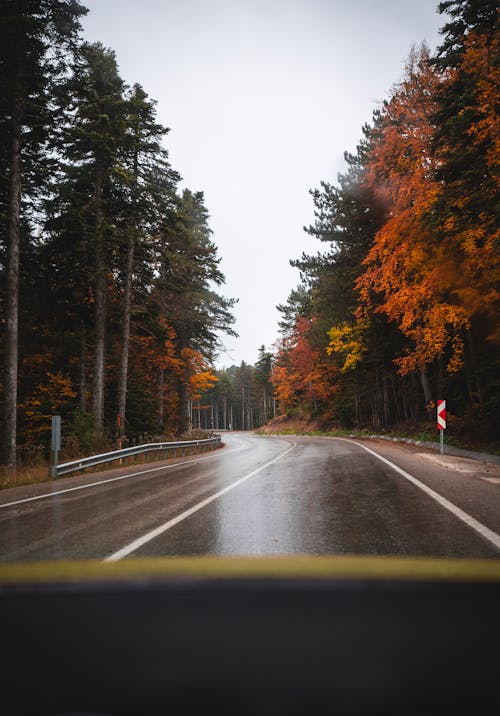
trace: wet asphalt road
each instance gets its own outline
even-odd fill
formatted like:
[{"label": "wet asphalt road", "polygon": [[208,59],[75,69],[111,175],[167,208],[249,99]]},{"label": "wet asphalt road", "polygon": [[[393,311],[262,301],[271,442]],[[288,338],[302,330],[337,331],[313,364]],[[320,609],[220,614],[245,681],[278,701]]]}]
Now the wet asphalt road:
[{"label": "wet asphalt road", "polygon": [[[64,479],[39,485],[5,490],[0,493],[0,561],[28,561],[54,559],[119,559],[130,556],[329,554],[398,555],[449,557],[500,558],[500,550],[412,483],[352,441],[334,439],[261,437],[246,433],[223,434],[225,447],[212,453]],[[416,477],[492,531],[500,534],[500,485],[483,480],[478,466],[478,475],[464,475],[423,459],[417,451],[366,442],[365,444]],[[49,494],[41,499],[19,502]]]}]

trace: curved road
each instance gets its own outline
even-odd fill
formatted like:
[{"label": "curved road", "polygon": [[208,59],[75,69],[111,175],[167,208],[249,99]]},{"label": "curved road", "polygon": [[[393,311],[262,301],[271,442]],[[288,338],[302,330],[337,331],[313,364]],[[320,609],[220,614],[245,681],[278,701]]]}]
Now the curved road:
[{"label": "curved road", "polygon": [[476,471],[467,473],[445,467],[417,450],[370,441],[301,437],[273,438],[244,433],[232,433],[223,435],[224,447],[216,452],[52,481],[43,484],[5,490],[0,493],[0,561],[18,561],[56,559],[84,559],[116,560],[131,556],[319,554],[365,554],[489,558],[500,558],[500,485],[490,479],[479,462]]}]

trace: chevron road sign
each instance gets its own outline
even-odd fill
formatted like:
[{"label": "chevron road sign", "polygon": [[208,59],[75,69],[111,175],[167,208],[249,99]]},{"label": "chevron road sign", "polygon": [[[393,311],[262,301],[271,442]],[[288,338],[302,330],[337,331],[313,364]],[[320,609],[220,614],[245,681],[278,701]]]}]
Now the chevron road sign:
[{"label": "chevron road sign", "polygon": [[444,431],[446,428],[446,400],[437,400],[437,426],[440,432],[440,453],[444,455]]},{"label": "chevron road sign", "polygon": [[446,429],[446,400],[437,400],[437,426],[440,431]]}]

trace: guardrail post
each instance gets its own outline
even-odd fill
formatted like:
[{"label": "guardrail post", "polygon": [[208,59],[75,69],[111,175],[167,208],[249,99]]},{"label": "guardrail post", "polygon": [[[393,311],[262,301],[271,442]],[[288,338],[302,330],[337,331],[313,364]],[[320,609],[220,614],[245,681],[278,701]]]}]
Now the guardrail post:
[{"label": "guardrail post", "polygon": [[53,415],[51,419],[51,447],[54,458],[53,466],[51,466],[50,473],[51,478],[57,477],[58,454],[61,449],[61,417],[58,415]]}]

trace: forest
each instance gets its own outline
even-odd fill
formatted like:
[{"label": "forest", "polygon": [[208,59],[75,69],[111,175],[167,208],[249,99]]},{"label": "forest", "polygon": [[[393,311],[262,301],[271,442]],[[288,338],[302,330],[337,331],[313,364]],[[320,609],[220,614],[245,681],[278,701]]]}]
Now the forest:
[{"label": "forest", "polygon": [[442,42],[433,54],[425,45],[411,49],[403,76],[364,127],[355,153],[345,153],[346,168],[335,184],[323,181],[311,193],[315,222],[304,230],[321,242],[317,254],[291,259],[301,279],[280,310],[279,338],[273,347],[261,346],[256,364],[213,369],[222,334],[235,335],[233,309],[236,300],[220,294],[224,279],[203,193],[180,188],[182,178],[168,160],[168,129],[157,121],[155,100],[137,83],[129,87],[119,75],[114,50],[82,40],[80,21],[87,11],[77,0],[4,0],[0,14],[0,353],[3,369],[0,383],[2,464],[9,469],[49,452],[51,415],[62,415],[64,427],[63,452],[69,458],[156,436],[181,436],[193,429],[254,429],[275,417],[308,420],[324,428],[385,430],[435,426],[435,400],[446,398],[450,432],[463,441],[499,450],[500,384],[500,267],[498,201],[500,133],[498,113],[499,61],[498,8],[494,0],[449,0],[438,5],[443,18]]},{"label": "forest", "polygon": [[456,440],[498,450],[500,446],[500,320],[499,171],[500,129],[498,110],[500,75],[498,4],[490,0],[453,0],[438,4],[445,21],[441,30],[442,42],[433,55],[425,45],[411,49],[403,76],[364,128],[356,152],[345,154],[347,168],[335,185],[324,181],[312,193],[315,221],[305,230],[327,248],[291,261],[300,273],[300,283],[281,307],[281,338],[273,363],[272,379],[280,413],[315,420],[321,425],[382,431],[400,427],[436,430],[436,400],[446,398],[449,434]]},{"label": "forest", "polygon": [[202,193],[179,189],[181,177],[170,164],[164,144],[169,130],[157,122],[155,103],[138,83],[128,87],[119,75],[114,51],[99,44],[82,41],[80,20],[87,10],[76,0],[4,1],[0,18],[0,214],[2,406],[2,464],[11,467],[48,451],[52,414],[62,415],[66,455],[92,452],[145,435],[182,435],[190,426],[192,402],[217,379],[211,367],[222,333],[234,334],[233,299],[224,298],[218,291],[224,280]]}]

